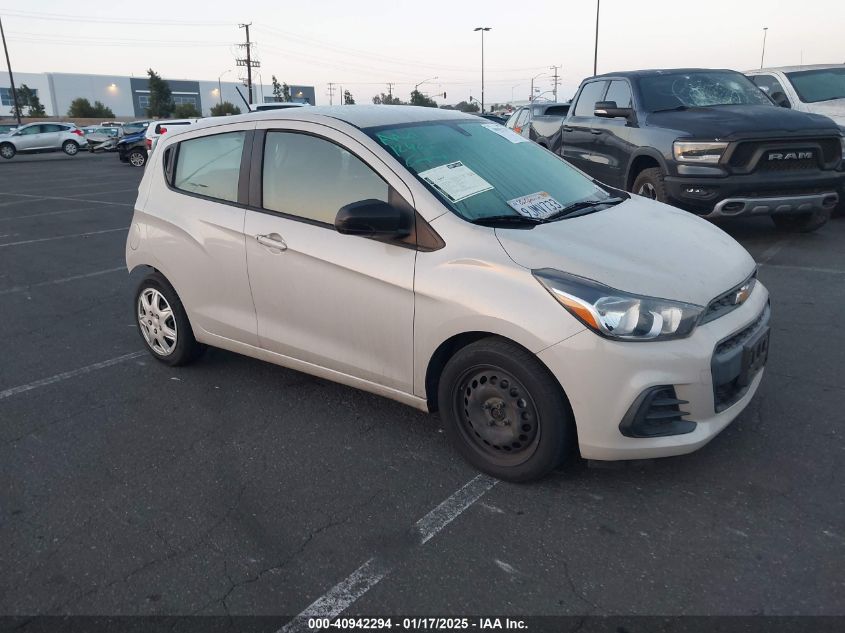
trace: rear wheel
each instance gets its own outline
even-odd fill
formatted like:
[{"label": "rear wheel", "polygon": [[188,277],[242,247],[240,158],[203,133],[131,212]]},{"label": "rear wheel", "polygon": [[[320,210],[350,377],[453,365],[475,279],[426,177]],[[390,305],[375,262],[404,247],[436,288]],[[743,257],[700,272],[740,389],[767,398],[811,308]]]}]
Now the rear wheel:
[{"label": "rear wheel", "polygon": [[79,149],[79,145],[74,141],[68,140],[63,143],[62,148],[65,154],[70,156],[74,156],[78,153]]},{"label": "rear wheel", "polygon": [[135,149],[128,154],[127,159],[130,164],[135,167],[142,167],[145,165],[147,158],[147,153],[139,149]]},{"label": "rear wheel", "polygon": [[506,340],[493,337],[476,342],[458,351],[446,364],[439,382],[438,399],[446,433],[463,457],[478,469],[503,480],[526,481],[542,477],[562,463],[573,440],[573,422],[569,406],[557,381],[532,353]]},{"label": "rear wheel", "polygon": [[633,183],[632,192],[643,197],[665,203],[668,198],[666,192],[664,181],[665,173],[659,168],[655,167],[646,169],[640,172]]},{"label": "rear wheel", "polygon": [[158,273],[148,275],[139,285],[135,297],[135,318],[139,333],[147,348],[156,360],[171,366],[177,366],[190,363],[200,356],[206,347],[196,341],[186,312],[177,294],[164,277]]},{"label": "rear wheel", "polygon": [[823,210],[809,213],[795,214],[772,215],[771,218],[777,228],[780,230],[788,232],[811,232],[816,230],[828,222],[831,214],[829,210]]},{"label": "rear wheel", "polygon": [[5,159],[10,159],[14,157],[16,153],[16,148],[10,143],[4,143],[0,145],[0,156]]}]

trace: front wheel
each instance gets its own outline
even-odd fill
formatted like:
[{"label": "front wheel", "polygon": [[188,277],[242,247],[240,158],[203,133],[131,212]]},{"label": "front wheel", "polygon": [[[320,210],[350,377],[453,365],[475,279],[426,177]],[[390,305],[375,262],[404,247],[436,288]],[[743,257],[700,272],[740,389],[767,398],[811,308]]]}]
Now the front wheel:
[{"label": "front wheel", "polygon": [[643,197],[665,203],[668,198],[665,187],[664,180],[664,174],[661,169],[655,167],[646,169],[640,172],[633,183],[632,192]]},{"label": "front wheel", "polygon": [[77,154],[79,150],[79,146],[76,142],[72,141],[67,141],[62,145],[62,149],[66,155],[73,156]]},{"label": "front wheel", "polygon": [[794,232],[803,233],[815,231],[822,226],[827,223],[831,215],[830,211],[822,210],[808,213],[796,214],[772,215],[771,218],[777,229],[787,232]]},{"label": "front wheel", "polygon": [[439,382],[438,402],[447,435],[465,459],[478,469],[503,480],[518,482],[541,478],[561,464],[572,445],[574,424],[568,403],[558,382],[533,354],[507,340],[491,337],[476,342],[458,351],[446,364]]},{"label": "front wheel", "polygon": [[0,145],[0,156],[5,159],[10,159],[14,157],[16,153],[16,148],[10,143],[4,143]]},{"label": "front wheel", "polygon": [[158,273],[148,275],[139,285],[135,297],[135,318],[139,333],[147,348],[155,359],[170,366],[177,366],[187,364],[199,357],[206,347],[196,341],[186,312],[177,294],[164,277]]},{"label": "front wheel", "polygon": [[128,161],[132,166],[137,167],[144,167],[147,159],[147,156],[145,152],[136,149],[131,151],[128,155]]}]

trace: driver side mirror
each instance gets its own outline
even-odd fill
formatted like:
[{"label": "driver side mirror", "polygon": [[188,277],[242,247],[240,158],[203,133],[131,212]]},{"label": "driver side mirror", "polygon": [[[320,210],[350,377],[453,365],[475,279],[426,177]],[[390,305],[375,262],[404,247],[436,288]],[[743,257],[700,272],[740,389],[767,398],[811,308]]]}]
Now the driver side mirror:
[{"label": "driver side mirror", "polygon": [[620,108],[615,101],[601,101],[596,103],[594,109],[594,116],[604,118],[628,118],[632,113],[632,108]]},{"label": "driver side mirror", "polygon": [[777,105],[781,107],[791,109],[791,105],[786,95],[780,91],[772,93],[771,98],[775,103]]},{"label": "driver side mirror", "polygon": [[356,202],[343,206],[337,213],[334,224],[337,231],[342,234],[376,238],[404,238],[411,234],[412,230],[413,216],[383,201],[371,199]]}]

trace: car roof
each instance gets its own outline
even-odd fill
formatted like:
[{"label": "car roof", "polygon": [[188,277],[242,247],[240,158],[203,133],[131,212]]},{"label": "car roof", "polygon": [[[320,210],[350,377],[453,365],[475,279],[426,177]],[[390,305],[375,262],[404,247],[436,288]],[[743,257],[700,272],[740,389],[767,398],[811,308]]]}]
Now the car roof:
[{"label": "car roof", "polygon": [[774,67],[758,69],[752,69],[744,72],[747,74],[757,74],[773,72],[792,72],[810,70],[817,70],[841,68],[845,68],[845,64],[818,64],[814,65],[802,65],[792,66]]},{"label": "car roof", "polygon": [[477,121],[478,117],[458,111],[417,106],[381,105],[350,105],[348,106],[314,106],[306,108],[288,108],[253,112],[223,117],[209,117],[202,120],[192,129],[217,126],[221,124],[261,120],[291,120],[319,122],[328,119],[338,120],[360,129],[364,129],[387,126],[462,119]]},{"label": "car roof", "polygon": [[624,71],[601,74],[584,80],[585,82],[592,79],[625,78],[636,78],[654,76],[666,74],[690,73],[697,72],[738,72],[731,69],[717,68],[677,68],[675,69],[645,69],[629,71]]}]

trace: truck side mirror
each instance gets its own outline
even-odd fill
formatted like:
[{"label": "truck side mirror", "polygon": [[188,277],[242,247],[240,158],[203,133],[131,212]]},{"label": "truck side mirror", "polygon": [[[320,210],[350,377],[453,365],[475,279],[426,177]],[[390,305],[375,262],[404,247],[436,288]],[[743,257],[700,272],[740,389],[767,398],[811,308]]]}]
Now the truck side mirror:
[{"label": "truck side mirror", "polygon": [[632,108],[620,108],[615,101],[601,101],[596,103],[594,109],[594,116],[604,118],[628,118],[632,113]]}]

